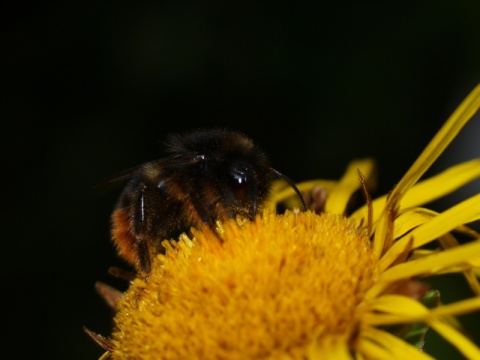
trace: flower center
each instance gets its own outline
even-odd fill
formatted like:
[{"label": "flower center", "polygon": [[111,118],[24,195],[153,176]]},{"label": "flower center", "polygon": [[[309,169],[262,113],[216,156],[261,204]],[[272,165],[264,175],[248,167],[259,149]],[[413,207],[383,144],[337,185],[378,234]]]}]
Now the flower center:
[{"label": "flower center", "polygon": [[375,281],[376,265],[371,244],[364,231],[342,217],[336,215],[288,212],[284,215],[265,214],[254,222],[227,221],[219,231],[224,242],[219,243],[216,235],[208,231],[194,231],[195,241],[184,237],[177,243],[171,243],[165,255],[158,255],[147,283],[137,279],[127,292],[116,318],[117,331],[113,335],[113,342],[119,353],[148,358],[162,353],[162,358],[200,358],[208,354],[213,358],[257,358],[287,354],[295,357],[307,354],[309,346],[331,336],[340,336],[349,340],[355,332],[361,303],[365,293]]}]

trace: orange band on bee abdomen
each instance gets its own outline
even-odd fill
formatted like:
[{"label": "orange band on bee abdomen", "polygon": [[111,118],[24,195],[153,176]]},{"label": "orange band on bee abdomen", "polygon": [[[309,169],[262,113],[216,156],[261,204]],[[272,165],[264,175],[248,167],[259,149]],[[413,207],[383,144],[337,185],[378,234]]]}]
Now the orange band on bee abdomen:
[{"label": "orange band on bee abdomen", "polygon": [[133,265],[137,266],[139,260],[136,243],[136,238],[132,234],[130,230],[131,228],[130,222],[127,215],[125,211],[121,209],[118,209],[113,212],[112,217],[112,228],[111,235],[114,242],[120,255],[126,260]]}]

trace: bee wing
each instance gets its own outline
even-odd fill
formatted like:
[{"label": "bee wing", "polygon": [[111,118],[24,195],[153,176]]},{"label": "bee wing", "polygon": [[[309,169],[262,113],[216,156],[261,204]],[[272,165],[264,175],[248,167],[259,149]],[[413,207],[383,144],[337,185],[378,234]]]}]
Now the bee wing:
[{"label": "bee wing", "polygon": [[205,155],[196,153],[186,153],[179,155],[175,155],[158,160],[157,159],[157,164],[162,167],[175,168],[182,168],[182,167],[198,163],[205,160]]},{"label": "bee wing", "polygon": [[[167,157],[154,161],[156,165],[162,167],[177,168],[181,168],[185,166],[197,163],[204,160],[205,156],[201,154],[194,154],[186,153],[188,154],[176,155]],[[145,163],[116,173],[111,175],[97,183],[94,187],[97,188],[104,188],[128,180],[138,171],[149,163]]]},{"label": "bee wing", "polygon": [[143,165],[139,165],[116,173],[109,176],[101,180],[93,186],[97,189],[101,188],[105,188],[118,183],[123,182],[131,178],[134,173],[141,169]]}]

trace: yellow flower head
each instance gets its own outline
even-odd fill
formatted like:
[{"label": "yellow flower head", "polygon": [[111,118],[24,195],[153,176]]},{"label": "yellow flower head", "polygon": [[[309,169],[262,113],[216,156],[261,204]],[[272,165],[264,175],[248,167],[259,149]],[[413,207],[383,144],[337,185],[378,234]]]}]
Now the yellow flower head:
[{"label": "yellow flower head", "polygon": [[276,357],[288,354],[294,357],[302,357],[309,345],[327,336],[338,335],[347,341],[355,331],[358,314],[357,308],[376,279],[376,267],[370,241],[365,233],[338,215],[288,212],[284,215],[265,214],[254,222],[239,223],[233,220],[226,222],[222,230],[223,244],[219,244],[215,235],[208,231],[194,231],[194,242],[185,236],[177,243],[169,244],[166,255],[159,255],[147,282],[137,279],[126,295],[116,320],[121,328],[114,336],[113,344],[123,356],[134,353],[145,359],[152,359],[161,354],[162,358],[218,358],[241,359]]},{"label": "yellow flower head", "polygon": [[[425,359],[431,358],[422,348],[422,336],[415,347],[402,331],[420,323],[433,329],[455,346],[468,358],[480,358],[480,349],[463,334],[453,316],[480,310],[480,288],[475,271],[480,264],[480,235],[464,225],[480,218],[480,195],[476,195],[439,214],[422,206],[480,176],[480,158],[457,165],[434,177],[417,182],[480,106],[480,84],[463,102],[393,190],[386,196],[371,200],[365,190],[367,204],[352,214],[345,213],[352,194],[372,181],[373,165],[371,160],[359,160],[352,163],[341,181],[316,180],[298,184],[299,190],[313,195],[310,204],[316,211],[289,211],[279,216],[272,210],[279,201],[295,201],[291,189],[276,189],[269,208],[252,222],[239,219],[218,223],[217,233],[204,229],[193,229],[191,238],[183,234],[178,241],[165,241],[166,253],[157,255],[148,279],[136,278],[118,303],[114,332],[108,340],[95,336],[108,351],[103,358],[124,359]],[[462,271],[476,296],[446,305],[426,306],[428,287],[418,281],[429,276]],[[454,230],[470,237],[471,241],[461,245],[452,234]],[[423,247],[436,241],[437,249]]]}]

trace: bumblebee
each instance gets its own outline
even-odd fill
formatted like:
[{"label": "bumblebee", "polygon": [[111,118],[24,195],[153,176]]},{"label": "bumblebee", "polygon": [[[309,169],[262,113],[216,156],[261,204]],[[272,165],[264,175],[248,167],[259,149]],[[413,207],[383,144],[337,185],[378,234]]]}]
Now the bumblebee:
[{"label": "bumblebee", "polygon": [[293,187],[305,207],[305,203],[299,191],[290,179],[271,167],[265,154],[247,137],[240,133],[222,129],[196,131],[181,135],[169,135],[167,143],[167,157],[146,163],[128,172],[125,176],[129,179],[115,206],[112,216],[112,237],[120,256],[140,271],[150,273],[153,256],[163,250],[162,241],[171,238],[192,227],[205,225],[214,230],[216,221],[241,216],[252,220],[262,208],[269,196],[272,183],[275,178],[283,178]]}]

